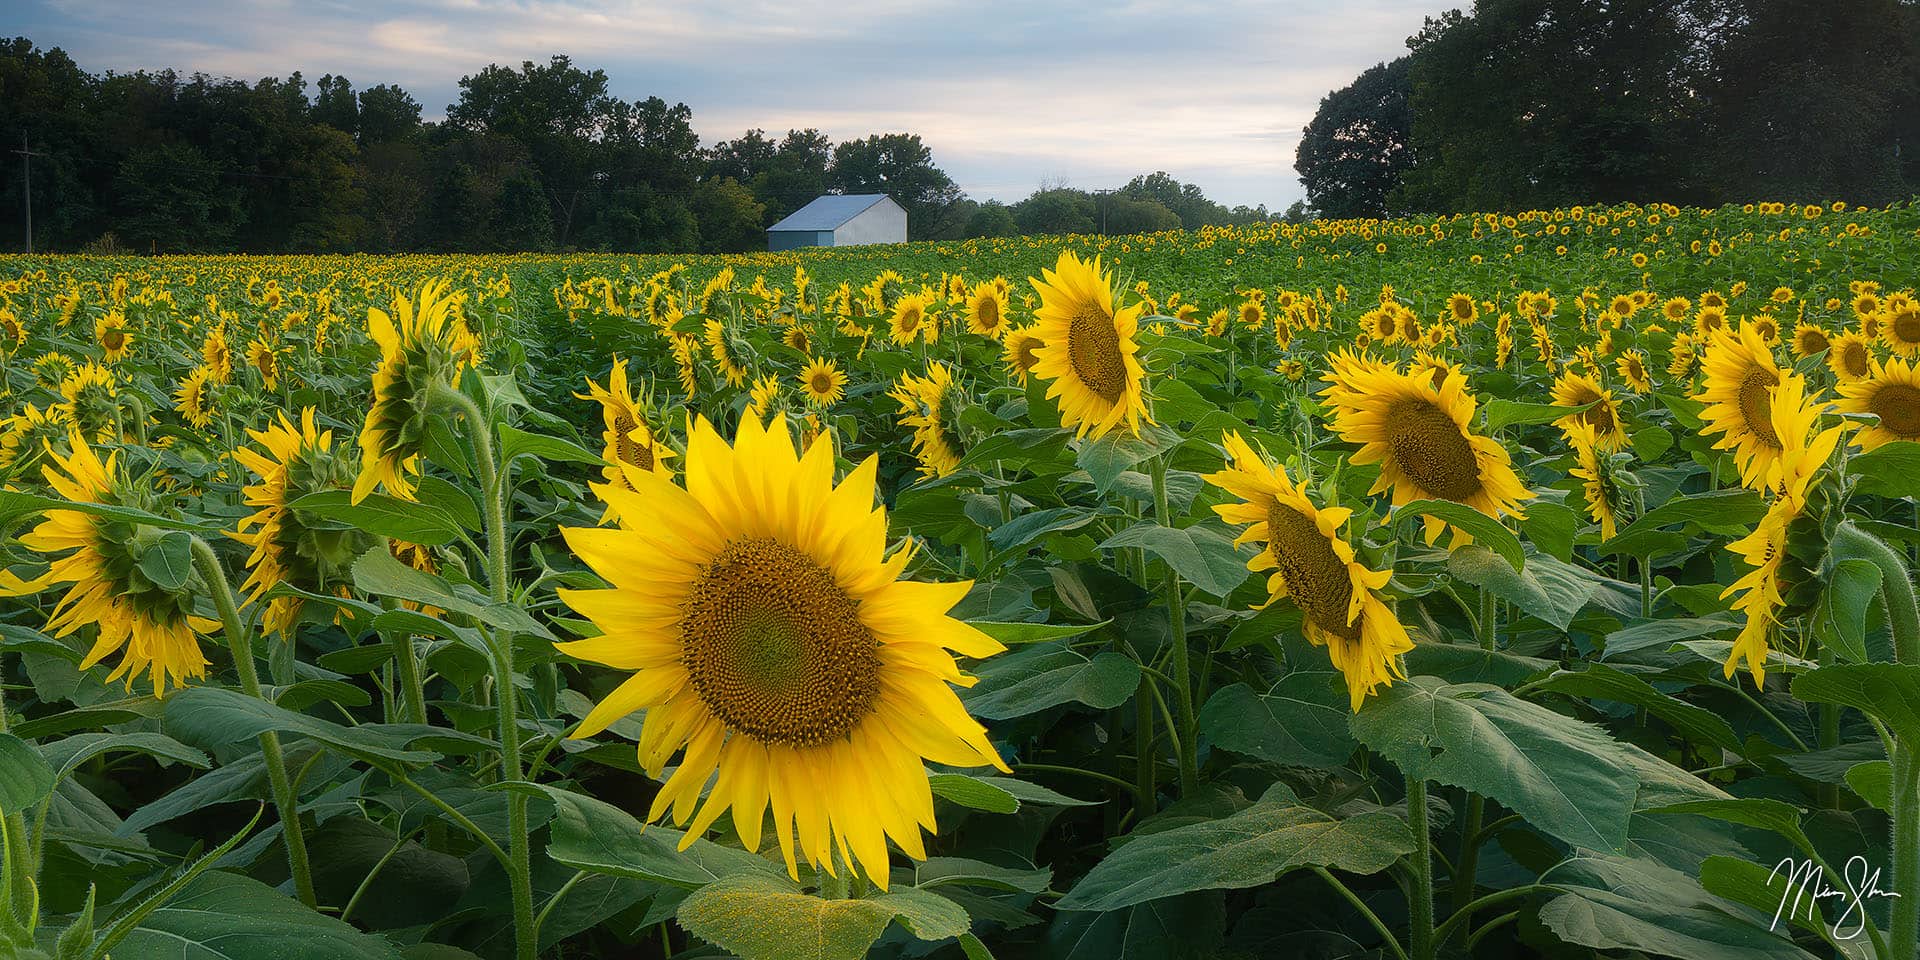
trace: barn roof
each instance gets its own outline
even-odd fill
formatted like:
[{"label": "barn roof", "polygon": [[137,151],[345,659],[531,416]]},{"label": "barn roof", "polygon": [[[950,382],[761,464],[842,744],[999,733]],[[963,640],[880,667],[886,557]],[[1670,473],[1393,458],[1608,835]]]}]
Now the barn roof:
[{"label": "barn roof", "polygon": [[822,195],[769,228],[767,232],[792,231],[827,231],[836,229],[882,201],[891,201],[886,194]]}]

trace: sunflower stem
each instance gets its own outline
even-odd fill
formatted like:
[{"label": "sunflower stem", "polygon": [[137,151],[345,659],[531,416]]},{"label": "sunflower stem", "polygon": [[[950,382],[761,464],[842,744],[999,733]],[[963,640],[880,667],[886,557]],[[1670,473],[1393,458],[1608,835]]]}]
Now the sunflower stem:
[{"label": "sunflower stem", "polygon": [[[33,893],[33,880],[37,871],[31,847],[28,841],[24,815],[21,811],[4,811],[4,818],[0,818],[0,899],[0,911],[14,918],[23,929],[31,930],[37,914]],[[4,700],[4,682],[0,682],[0,734],[8,733],[10,724]],[[0,681],[4,680],[4,665],[0,662]]]},{"label": "sunflower stem", "polygon": [[[1905,958],[1920,955],[1920,745],[1896,738],[1892,755],[1893,839],[1893,892],[1899,895],[1892,904],[1888,957]],[[1880,594],[1892,632],[1895,659],[1899,664],[1920,665],[1920,607],[1916,607],[1914,588],[1901,554],[1876,537],[1847,522],[1840,525],[1832,538],[1833,545],[1875,563],[1881,574]]]},{"label": "sunflower stem", "polygon": [[[289,776],[277,731],[260,733],[259,740],[277,812],[281,821],[290,870],[298,899],[309,908],[318,906],[298,805],[298,798]],[[249,696],[270,703],[261,686],[250,637],[244,629],[227,576],[212,548],[200,537],[191,537],[190,548],[193,561],[218,611],[243,691]]]},{"label": "sunflower stem", "polygon": [[[509,600],[508,532],[501,465],[496,461],[491,422],[471,397],[443,381],[436,381],[429,396],[433,402],[446,404],[465,419],[475,452],[475,466],[486,507],[490,591],[496,604]],[[535,960],[537,953],[537,922],[534,914],[527,796],[516,791],[507,794],[510,874],[518,960]],[[523,772],[512,640],[510,632],[486,630],[494,676],[496,708],[501,739],[501,782],[521,781]]]},{"label": "sunflower stem", "polygon": [[[1168,564],[1166,593],[1171,631],[1171,661],[1175,691],[1178,755],[1182,796],[1191,794],[1197,786],[1197,766],[1195,746],[1197,739],[1185,615],[1185,598],[1178,573]],[[1152,481],[1157,522],[1169,528],[1173,526],[1165,480],[1168,454],[1162,454],[1153,460]]]},{"label": "sunflower stem", "polygon": [[1411,887],[1408,892],[1409,924],[1409,955],[1412,960],[1431,960],[1434,956],[1434,914],[1432,857],[1426,781],[1421,778],[1409,776],[1406,781],[1406,799],[1408,806],[1408,821],[1414,838],[1415,848],[1410,857]]}]

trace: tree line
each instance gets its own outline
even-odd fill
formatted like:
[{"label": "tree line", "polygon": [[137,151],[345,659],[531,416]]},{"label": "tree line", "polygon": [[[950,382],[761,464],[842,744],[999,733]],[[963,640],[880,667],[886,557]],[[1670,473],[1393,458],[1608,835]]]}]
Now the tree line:
[{"label": "tree line", "polygon": [[908,211],[912,240],[1071,232],[1132,233],[1266,218],[1265,208],[1225,208],[1163,172],[1143,175],[1116,190],[1096,193],[1053,184],[1012,205],[964,196],[917,134],[887,133],[836,143],[816,129],[747,133],[704,148],[687,105],[650,97],[630,102],[610,94],[608,76],[561,55],[513,67],[492,65],[464,78],[442,121],[423,120],[422,104],[398,85],[357,88],[347,77],[328,75],[311,84],[299,73],[248,81],[171,71],[89,74],[63,51],[16,38],[0,43],[0,149],[8,174],[0,182],[0,250],[22,250],[29,174],[34,248],[41,251],[170,252],[482,252],[572,250],[691,253],[764,250],[764,229],[823,193],[888,193]]},{"label": "tree line", "polygon": [[1765,199],[1831,200],[1879,206],[1920,194],[1920,4],[1910,0],[1475,0],[1470,12],[1455,10],[1427,20],[1402,57],[1376,66],[1322,100],[1299,145],[1295,163],[1315,214],[1335,218],[1376,217],[1418,212],[1545,208],[1582,203],[1655,200],[1704,205]]}]

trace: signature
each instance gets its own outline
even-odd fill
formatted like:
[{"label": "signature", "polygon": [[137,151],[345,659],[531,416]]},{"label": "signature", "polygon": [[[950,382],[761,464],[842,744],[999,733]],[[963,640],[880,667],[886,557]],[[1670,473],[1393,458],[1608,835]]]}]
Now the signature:
[{"label": "signature", "polygon": [[1777,863],[1767,878],[1770,890],[1777,875],[1787,882],[1769,930],[1776,928],[1783,916],[1790,921],[1799,916],[1804,902],[1807,921],[1817,923],[1817,903],[1823,899],[1841,898],[1846,907],[1830,928],[1833,938],[1837,940],[1853,939],[1863,933],[1867,920],[1864,900],[1874,897],[1900,897],[1899,893],[1881,889],[1878,885],[1883,871],[1870,865],[1864,856],[1856,855],[1847,860],[1839,875],[1845,889],[1832,886],[1821,867],[1810,860],[1800,861],[1788,856]]}]

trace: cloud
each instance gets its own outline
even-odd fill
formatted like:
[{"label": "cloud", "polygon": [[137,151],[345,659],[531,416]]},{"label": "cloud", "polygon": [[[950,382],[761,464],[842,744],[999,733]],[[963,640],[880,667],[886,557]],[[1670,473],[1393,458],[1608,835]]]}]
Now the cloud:
[{"label": "cloud", "polygon": [[1373,64],[1399,55],[1435,0],[1125,0],[1115,5],[1042,5],[1026,0],[751,0],[729,3],[683,0],[288,0],[141,2],[130,0],[37,0],[15,30],[44,46],[63,46],[89,70],[176,69],[242,77],[343,74],[362,87],[384,82],[402,84],[436,117],[457,95],[457,79],[491,62],[512,64],[561,52],[608,74],[612,92],[629,100],[655,95],[693,107],[696,129],[711,143],[750,128],[816,127],[838,140],[897,129],[920,133],[955,180],[976,198],[1019,199],[1045,178],[1110,187],[1137,173],[1164,169],[1225,203],[1283,207],[1302,194],[1291,164],[1300,132],[1322,96]]}]

